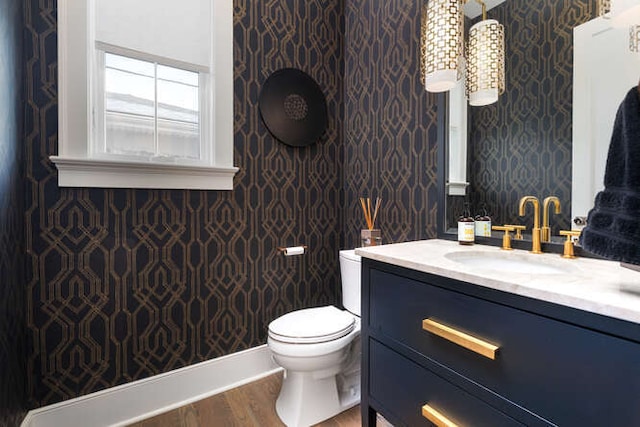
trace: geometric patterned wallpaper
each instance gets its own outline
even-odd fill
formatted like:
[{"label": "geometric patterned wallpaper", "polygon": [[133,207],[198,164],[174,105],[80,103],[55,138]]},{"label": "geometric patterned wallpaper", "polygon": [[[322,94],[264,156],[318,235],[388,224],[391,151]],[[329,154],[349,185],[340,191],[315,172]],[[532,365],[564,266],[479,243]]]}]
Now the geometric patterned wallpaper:
[{"label": "geometric patterned wallpaper", "polygon": [[596,0],[559,1],[555,0],[535,0],[531,1],[507,1],[489,11],[488,16],[504,24],[506,49],[506,90],[497,103],[484,107],[470,107],[469,122],[470,131],[468,173],[470,199],[475,210],[485,202],[495,224],[522,223],[531,228],[533,215],[529,206],[525,218],[517,216],[517,202],[523,195],[534,195],[541,201],[548,195],[558,195],[562,205],[562,214],[549,217],[553,232],[556,236],[559,229],[569,229],[571,210],[572,138],[573,28],[596,16]]},{"label": "geometric patterned wallpaper", "polygon": [[24,209],[22,180],[23,172],[22,147],[22,55],[22,0],[0,0],[0,263],[0,357],[0,426],[18,426],[26,412],[25,323],[25,301],[23,268],[24,262],[24,226],[23,215]]},{"label": "geometric patterned wallpaper", "polygon": [[[262,1],[234,0],[234,164],[240,168],[231,191],[199,191],[59,188],[57,184],[57,169],[47,158],[57,153],[57,101],[56,0],[25,0],[27,109],[25,134],[27,307],[29,354],[27,362],[28,392],[33,406],[42,406],[266,343],[267,323],[292,309],[328,304],[339,304],[340,288],[338,253],[341,247],[343,156],[342,146],[343,78],[343,0],[310,0]],[[261,121],[257,105],[260,88],[271,72],[284,67],[299,68],[315,78],[327,98],[329,118],[328,128],[320,142],[308,148],[293,148],[273,140]],[[304,256],[283,257],[275,247],[307,244],[310,250]]]},{"label": "geometric patterned wallpaper", "polygon": [[420,81],[419,52],[420,7],[423,1],[403,0],[382,1],[347,1],[345,8],[345,93],[344,134],[345,156],[344,164],[345,200],[344,234],[346,247],[360,246],[360,229],[366,228],[358,197],[382,198],[382,209],[375,224],[381,231],[384,243],[432,238],[436,236],[437,198],[437,137],[436,106],[437,94],[427,93]]},{"label": "geometric patterned wallpaper", "polygon": [[[31,406],[42,406],[265,343],[267,322],[292,309],[338,302],[341,292],[337,250],[359,245],[359,231],[364,225],[357,197],[381,197],[384,204],[377,223],[386,242],[431,238],[436,235],[437,194],[436,177],[436,95],[425,92],[419,80],[419,1],[397,0],[379,2],[300,0],[261,2],[234,0],[234,164],[240,167],[232,191],[203,191],[58,188],[56,170],[47,157],[57,153],[56,0],[28,0],[24,3],[26,108],[24,162],[25,189],[24,228],[19,217],[0,235],[15,248],[22,243],[15,230],[26,230],[26,302],[12,308],[26,307],[28,337],[27,388]],[[489,105],[477,119],[488,126],[500,122],[500,130],[478,130],[493,147],[471,146],[469,155],[494,167],[469,166],[491,181],[505,180],[514,191],[492,195],[477,187],[471,193],[498,206],[512,206],[522,193],[536,193],[552,181],[566,213],[570,211],[571,126],[564,120],[571,115],[571,39],[553,23],[561,17],[582,22],[594,14],[593,1],[559,2],[548,0],[534,7],[528,2],[507,2],[489,14],[506,24],[503,13],[515,13],[515,23],[507,25],[507,44],[526,51],[507,53],[507,69],[521,69],[521,78],[507,82],[508,92],[500,98],[520,115],[506,118]],[[262,124],[257,107],[259,89],[271,72],[284,67],[298,67],[318,81],[328,101],[329,126],[320,143],[304,149],[288,147],[274,140]],[[542,35],[554,45],[545,64],[537,69],[529,62],[527,49],[547,49],[547,42],[525,48],[523,43]],[[525,94],[541,85],[563,94],[539,105]],[[310,252],[303,256],[286,258],[276,252],[275,246],[307,244]],[[0,213],[15,214],[22,201],[18,193],[16,199],[0,206]],[[2,261],[20,265],[20,249],[10,253],[5,243]],[[497,165],[517,175],[505,178],[493,176]],[[10,328],[0,328],[0,352],[8,333]],[[17,291],[22,278],[13,277],[15,286],[2,289]],[[543,32],[532,30],[532,25],[545,25]],[[21,337],[9,337],[12,347]]]}]

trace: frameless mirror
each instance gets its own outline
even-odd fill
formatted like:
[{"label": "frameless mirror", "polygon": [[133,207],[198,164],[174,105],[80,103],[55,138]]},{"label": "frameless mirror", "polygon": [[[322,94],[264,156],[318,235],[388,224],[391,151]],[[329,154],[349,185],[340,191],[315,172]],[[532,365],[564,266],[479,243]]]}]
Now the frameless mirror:
[{"label": "frameless mirror", "polygon": [[[629,88],[637,85],[640,67],[640,55],[628,51],[629,28],[615,29],[601,17],[596,19],[596,0],[581,0],[566,2],[535,0],[524,2],[508,0],[488,11],[488,16],[504,24],[506,49],[506,89],[497,103],[483,107],[466,107],[467,119],[466,180],[469,184],[460,196],[460,186],[442,185],[439,224],[440,236],[456,232],[456,221],[466,199],[477,214],[485,204],[495,224],[522,224],[531,230],[533,215],[529,206],[524,217],[518,217],[518,200],[525,195],[535,195],[541,201],[551,194],[560,198],[561,214],[549,213],[549,222],[555,237],[561,229],[572,229],[572,217],[585,215],[592,204],[595,193],[600,189],[613,120],[618,106]],[[443,145],[441,163],[449,169],[440,176],[447,184],[454,179],[449,173],[460,161],[460,150],[449,144],[455,137],[455,131],[448,131],[449,123],[459,127],[453,114],[449,112],[441,124],[446,130],[439,135]],[[442,96],[442,108],[449,111],[455,95]],[[617,50],[630,62],[610,58]],[[604,48],[599,54],[593,44],[601,44]],[[592,102],[596,97],[605,97],[607,101]],[[581,193],[583,202],[575,199]],[[574,48],[574,28],[577,40]]]}]

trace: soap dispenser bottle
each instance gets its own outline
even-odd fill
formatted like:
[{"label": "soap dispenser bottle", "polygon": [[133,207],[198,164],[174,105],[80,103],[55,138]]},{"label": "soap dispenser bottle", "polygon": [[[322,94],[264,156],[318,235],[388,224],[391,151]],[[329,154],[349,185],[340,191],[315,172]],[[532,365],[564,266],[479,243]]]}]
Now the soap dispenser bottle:
[{"label": "soap dispenser bottle", "polygon": [[484,203],[482,206],[481,213],[475,217],[475,236],[487,237],[491,237],[491,219],[487,212],[486,206]]},{"label": "soap dispenser bottle", "polygon": [[465,202],[464,207],[462,214],[458,219],[458,240],[459,244],[464,245],[472,245],[475,240],[475,222],[473,217],[472,217],[468,202]]}]

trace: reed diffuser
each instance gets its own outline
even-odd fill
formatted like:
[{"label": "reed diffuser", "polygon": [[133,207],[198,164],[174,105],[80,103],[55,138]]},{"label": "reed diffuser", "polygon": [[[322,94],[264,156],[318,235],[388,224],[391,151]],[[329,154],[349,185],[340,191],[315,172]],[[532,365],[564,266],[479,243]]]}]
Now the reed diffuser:
[{"label": "reed diffuser", "polygon": [[367,226],[367,229],[361,229],[361,247],[382,245],[381,230],[375,228],[375,222],[383,199],[377,198],[373,206],[373,213],[372,210],[371,198],[360,198],[360,202],[364,215]]}]

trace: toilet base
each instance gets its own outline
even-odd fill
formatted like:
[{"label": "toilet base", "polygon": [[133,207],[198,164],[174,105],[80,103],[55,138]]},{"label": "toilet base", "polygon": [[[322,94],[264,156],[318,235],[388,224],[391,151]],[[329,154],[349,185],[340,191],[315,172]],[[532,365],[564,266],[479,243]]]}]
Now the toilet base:
[{"label": "toilet base", "polygon": [[[315,379],[312,372],[285,372],[286,377],[283,381],[282,388],[276,402],[276,411],[281,420],[289,427],[307,427],[325,420],[334,416],[358,404],[360,400],[359,372],[357,378],[344,378],[339,375],[338,382],[336,376],[330,376],[325,378]],[[357,380],[357,385],[352,383]]]},{"label": "toilet base", "polygon": [[274,361],[285,369],[282,387],[276,402],[276,413],[287,427],[307,427],[330,418],[360,403],[360,362],[361,354],[360,325],[358,317],[354,328],[349,334],[333,340],[311,344],[295,344],[278,341],[269,334],[268,341]]}]

